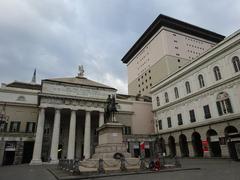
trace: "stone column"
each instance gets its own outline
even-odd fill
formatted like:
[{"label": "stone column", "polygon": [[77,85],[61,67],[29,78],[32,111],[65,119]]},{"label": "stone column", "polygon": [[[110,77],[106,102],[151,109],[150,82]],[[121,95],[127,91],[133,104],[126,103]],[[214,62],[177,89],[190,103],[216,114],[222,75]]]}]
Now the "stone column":
[{"label": "stone column", "polygon": [[68,144],[67,159],[74,159],[75,151],[75,138],[76,132],[75,134],[76,130],[76,112],[77,111],[73,110],[71,112],[70,124],[69,129],[69,137]]},{"label": "stone column", "polygon": [[30,163],[32,165],[37,165],[42,163],[41,157],[42,145],[43,135],[44,129],[45,113],[45,109],[43,108],[41,108],[39,113],[38,118],[37,130],[35,140],[33,155],[33,157]]},{"label": "stone column", "polygon": [[104,123],[104,112],[99,112],[99,127],[101,127]]},{"label": "stone column", "polygon": [[89,159],[90,157],[90,143],[91,127],[91,118],[90,111],[86,111],[85,124],[84,139],[84,155],[85,159]]},{"label": "stone column", "polygon": [[50,155],[52,165],[53,164],[57,164],[58,162],[58,149],[59,141],[60,125],[60,115],[61,117],[60,109],[55,109],[54,123],[53,130],[51,146],[51,150]]}]

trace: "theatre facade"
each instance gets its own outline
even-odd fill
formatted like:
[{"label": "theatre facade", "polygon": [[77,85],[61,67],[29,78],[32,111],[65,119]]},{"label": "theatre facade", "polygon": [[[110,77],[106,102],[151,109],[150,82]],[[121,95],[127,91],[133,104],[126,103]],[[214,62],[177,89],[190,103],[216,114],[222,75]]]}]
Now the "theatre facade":
[{"label": "theatre facade", "polygon": [[113,88],[88,79],[83,74],[83,70],[75,77],[48,79],[42,80],[41,84],[17,82],[6,84],[0,88],[0,107],[8,117],[8,121],[1,125],[1,142],[0,153],[1,165],[5,165],[27,163],[33,164],[50,163],[57,163],[59,159],[86,159],[91,158],[98,143],[98,136],[96,129],[105,123],[104,110],[106,106],[108,96],[115,96],[117,103],[117,107],[116,120],[123,124],[123,134],[124,142],[127,146],[130,153],[137,158],[140,154],[140,142],[144,141],[147,144],[146,149],[146,154],[150,157],[150,145],[154,141],[148,135],[154,132],[153,125],[153,119],[151,101],[150,97],[138,97],[121,94],[116,94],[117,90]]}]

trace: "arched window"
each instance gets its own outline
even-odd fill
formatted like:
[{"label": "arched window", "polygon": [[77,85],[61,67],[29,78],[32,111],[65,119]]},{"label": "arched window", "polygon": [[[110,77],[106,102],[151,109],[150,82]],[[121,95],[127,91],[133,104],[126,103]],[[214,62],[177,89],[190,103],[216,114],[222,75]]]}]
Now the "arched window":
[{"label": "arched window", "polygon": [[185,85],[187,94],[191,93],[191,90],[189,81],[188,81],[184,83],[186,84]]},{"label": "arched window", "polygon": [[164,95],[165,95],[165,102],[168,103],[169,101],[168,93],[166,91]]},{"label": "arched window", "polygon": [[218,112],[220,116],[224,114],[233,113],[233,112],[229,96],[226,92],[222,92],[218,94],[217,97],[216,103],[218,111]]},{"label": "arched window", "polygon": [[215,66],[213,69],[216,81],[222,79],[220,70],[218,66]]},{"label": "arched window", "polygon": [[160,106],[160,100],[158,96],[156,97],[157,105],[158,106]]},{"label": "arched window", "polygon": [[204,87],[205,85],[204,81],[203,76],[201,73],[198,77],[200,88]]},{"label": "arched window", "polygon": [[178,99],[179,97],[178,88],[176,87],[174,88],[175,98]]},{"label": "arched window", "polygon": [[239,72],[240,70],[240,62],[239,57],[235,56],[232,58],[232,62],[234,67],[235,72]]}]

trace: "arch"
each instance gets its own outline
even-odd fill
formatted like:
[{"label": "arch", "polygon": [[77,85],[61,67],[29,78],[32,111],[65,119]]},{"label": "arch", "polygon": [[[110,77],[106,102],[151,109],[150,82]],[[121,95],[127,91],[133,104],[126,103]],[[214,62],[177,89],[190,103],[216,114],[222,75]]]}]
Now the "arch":
[{"label": "arch", "polygon": [[175,157],[176,155],[176,147],[175,140],[173,136],[169,136],[168,141],[169,151],[170,149],[170,154],[168,154],[172,157]]},{"label": "arch", "polygon": [[183,134],[182,133],[179,137],[179,144],[181,152],[181,156],[184,157],[189,157],[189,150],[188,146],[187,137]]},{"label": "arch", "polygon": [[200,88],[204,87],[205,85],[204,81],[203,76],[201,73],[199,76],[198,74],[198,79]]},{"label": "arch", "polygon": [[238,158],[237,152],[236,149],[235,144],[240,142],[240,141],[233,140],[235,139],[239,139],[240,137],[240,135],[236,127],[232,126],[228,126],[224,129],[225,137],[226,139],[229,152],[229,155],[232,159],[237,160]]},{"label": "arch", "polygon": [[235,133],[238,133],[238,131],[236,127],[232,126],[227,126],[224,130],[225,136],[228,136]]},{"label": "arch", "polygon": [[159,141],[160,141],[160,153],[166,153],[166,149],[165,140],[161,137]]},{"label": "arch", "polygon": [[239,72],[240,70],[240,61],[238,56],[234,56],[232,59],[232,61],[235,72]]},{"label": "arch", "polygon": [[166,149],[165,140],[161,137],[162,138],[157,138],[155,142],[155,151],[156,153],[160,153],[161,154],[166,153]]},{"label": "arch", "polygon": [[193,132],[192,137],[192,144],[194,152],[195,157],[203,157],[203,150],[201,137],[199,133],[197,132]]},{"label": "arch", "polygon": [[218,66],[215,66],[213,69],[216,81],[218,81],[218,80],[222,79],[220,70]]},{"label": "arch", "polygon": [[211,157],[221,157],[221,149],[219,141],[219,138],[217,132],[213,129],[209,129],[206,134],[208,143],[209,145],[209,149]]}]

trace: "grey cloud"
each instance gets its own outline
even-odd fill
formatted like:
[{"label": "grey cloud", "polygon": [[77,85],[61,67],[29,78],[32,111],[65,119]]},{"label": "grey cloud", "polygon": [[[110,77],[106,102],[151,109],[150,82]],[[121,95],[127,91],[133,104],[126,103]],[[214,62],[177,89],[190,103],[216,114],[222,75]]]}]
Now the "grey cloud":
[{"label": "grey cloud", "polygon": [[226,1],[196,1],[184,0],[179,3],[179,1],[137,0],[91,0],[85,1],[73,0],[69,1],[63,0],[11,0],[11,1],[0,1],[0,82],[8,82],[14,80],[30,81],[34,68],[37,68],[39,79],[67,76],[75,76],[77,73],[77,65],[82,64],[85,66],[87,77],[91,78],[120,89],[120,91],[126,93],[127,81],[127,74],[126,65],[121,63],[120,59],[159,14],[162,13],[226,35],[228,35],[238,28],[238,21],[240,17],[239,5],[238,1],[231,1],[231,4]]}]

